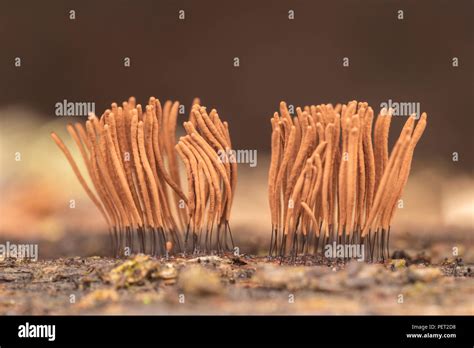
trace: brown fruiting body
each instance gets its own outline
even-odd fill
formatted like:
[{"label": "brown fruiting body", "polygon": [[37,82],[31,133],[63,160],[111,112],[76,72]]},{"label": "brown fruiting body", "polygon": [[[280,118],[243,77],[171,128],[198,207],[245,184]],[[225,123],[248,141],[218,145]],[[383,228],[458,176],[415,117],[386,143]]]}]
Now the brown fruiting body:
[{"label": "brown fruiting body", "polygon": [[374,122],[374,111],[367,103],[352,101],[347,104],[338,104],[335,108],[330,104],[314,105],[296,108],[297,117],[291,117],[285,102],[280,102],[280,113],[275,112],[271,120],[272,128],[272,154],[268,178],[268,195],[271,214],[272,229],[270,255],[284,257],[289,255],[293,258],[301,254],[324,255],[325,247],[334,243],[365,246],[365,260],[383,260],[389,257],[389,237],[391,224],[396,208],[407,182],[415,147],[426,127],[426,113],[422,115],[415,128],[416,115],[410,116],[393,148],[389,153],[389,131],[392,118],[392,110],[383,109]]},{"label": "brown fruiting body", "polygon": [[[80,122],[66,127],[73,139],[83,160],[93,188],[89,186],[69,150],[59,136],[52,132],[51,137],[64,154],[82,186],[107,223],[112,240],[112,248],[115,256],[127,256],[134,252],[146,252],[155,255],[167,256],[172,252],[187,252],[191,246],[193,252],[216,250],[220,252],[234,249],[229,222],[232,204],[237,182],[237,164],[232,150],[228,123],[222,122],[214,108],[209,115],[198,98],[194,99],[188,122],[183,123],[188,135],[176,142],[176,128],[180,103],[168,101],[162,106],[158,99],[151,97],[145,107],[137,104],[135,98],[131,97],[119,107],[115,102],[99,118],[92,114],[84,127]],[[182,159],[187,179],[187,187],[182,187],[178,157]]]}]

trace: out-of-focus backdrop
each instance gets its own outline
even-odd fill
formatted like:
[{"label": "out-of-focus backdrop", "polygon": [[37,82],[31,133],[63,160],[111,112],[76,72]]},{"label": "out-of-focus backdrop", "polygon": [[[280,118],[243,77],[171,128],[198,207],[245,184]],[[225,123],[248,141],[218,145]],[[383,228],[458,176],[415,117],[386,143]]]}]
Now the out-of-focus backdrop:
[{"label": "out-of-focus backdrop", "polygon": [[[472,132],[473,60],[472,1],[330,1],[241,1],[229,3],[208,0],[190,1],[107,1],[4,1],[0,15],[0,240],[42,241],[39,256],[106,254],[105,224],[82,190],[62,154],[48,137],[51,130],[58,132],[77,153],[65,130],[67,122],[84,121],[86,117],[59,117],[55,115],[55,104],[64,100],[72,102],[93,102],[99,114],[114,101],[121,102],[133,94],[142,104],[151,96],[182,101],[187,111],[194,96],[200,97],[204,105],[217,108],[221,117],[229,122],[234,148],[257,150],[258,162],[254,169],[245,164],[239,165],[239,181],[232,219],[232,228],[245,253],[266,251],[270,232],[266,187],[270,133],[269,119],[282,99],[295,106],[329,102],[366,101],[378,112],[383,101],[415,102],[429,115],[427,129],[415,152],[414,166],[404,197],[404,208],[398,210],[393,229],[398,236],[406,235],[428,241],[446,237],[470,246],[474,215],[473,148]],[[391,144],[407,117],[395,117],[392,123]],[[76,209],[69,209],[69,199],[76,199]],[[124,66],[124,58],[129,58],[130,66]],[[349,66],[343,66],[344,58],[348,58]]]}]

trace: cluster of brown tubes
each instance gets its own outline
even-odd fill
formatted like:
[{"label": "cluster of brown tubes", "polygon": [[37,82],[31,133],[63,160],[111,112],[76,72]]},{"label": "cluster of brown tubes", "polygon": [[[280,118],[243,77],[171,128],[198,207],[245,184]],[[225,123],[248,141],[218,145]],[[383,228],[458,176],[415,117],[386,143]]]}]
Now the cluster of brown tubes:
[{"label": "cluster of brown tubes", "polygon": [[[166,256],[172,252],[187,252],[191,247],[193,252],[217,250],[221,251],[233,249],[233,242],[229,224],[230,213],[237,180],[237,167],[232,158],[231,143],[228,124],[220,119],[215,109],[208,114],[198,99],[194,99],[188,122],[183,123],[187,134],[176,142],[176,128],[179,106],[179,102],[166,101],[163,106],[158,99],[151,97],[144,109],[132,97],[120,107],[115,103],[99,117],[91,114],[84,127],[82,123],[68,124],[67,129],[79,149],[93,187],[93,191],[84,177],[67,147],[55,133],[51,133],[52,138],[65,155],[83,188],[103,216],[109,228],[114,255],[119,256],[140,252]],[[178,155],[184,163],[187,176],[187,193],[183,193],[178,160]]]},{"label": "cluster of brown tubes", "polygon": [[391,111],[383,109],[377,117],[373,127],[374,111],[367,103],[352,101],[345,105],[324,104],[296,109],[297,116],[291,117],[285,102],[280,102],[280,114],[276,112],[271,120],[272,128],[271,148],[272,152],[268,180],[269,205],[271,209],[272,231],[269,255],[292,256],[311,254],[318,255],[320,246],[323,257],[326,244],[364,244],[366,260],[383,260],[389,256],[390,224],[408,178],[415,147],[426,127],[426,113],[422,114],[415,128],[416,114],[411,115],[406,122],[397,141],[390,152],[388,144],[389,131],[392,118]]},{"label": "cluster of brown tubes", "polygon": [[[166,256],[171,252],[186,252],[192,243],[193,252],[225,251],[235,248],[229,222],[237,180],[237,170],[227,122],[222,122],[214,109],[209,112],[195,99],[187,122],[183,123],[186,135],[175,141],[179,103],[168,101],[162,106],[158,99],[151,97],[144,110],[132,97],[120,107],[115,103],[99,117],[91,115],[85,125],[78,123],[66,126],[81,154],[94,189],[85,180],[68,148],[54,132],[50,135],[65,155],[83,188],[103,216],[109,227],[114,254],[118,256],[137,251]],[[408,179],[415,147],[426,127],[426,113],[422,114],[418,123],[415,113],[408,118],[395,145],[389,153],[388,138],[392,116],[390,110],[383,109],[374,121],[374,110],[364,102],[352,101],[345,105],[324,104],[296,109],[297,116],[291,117],[285,102],[280,102],[280,113],[275,112],[272,119],[271,158],[268,180],[269,205],[271,210],[272,231],[269,255],[276,256],[317,254],[329,244],[361,244],[368,250],[368,259],[384,260],[389,254],[390,225]],[[182,188],[178,157],[183,161],[187,178],[187,193]]]}]

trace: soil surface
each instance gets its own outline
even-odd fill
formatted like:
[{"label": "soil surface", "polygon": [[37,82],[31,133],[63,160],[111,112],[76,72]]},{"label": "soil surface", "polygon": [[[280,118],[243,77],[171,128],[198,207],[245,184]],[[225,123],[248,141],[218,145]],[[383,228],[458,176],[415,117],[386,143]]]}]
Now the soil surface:
[{"label": "soil surface", "polygon": [[294,261],[231,254],[223,255],[176,257],[162,259],[140,254],[126,259],[116,259],[104,257],[87,257],[59,258],[34,262],[6,259],[0,262],[0,314],[239,314],[467,314],[474,315],[474,279],[472,275],[472,264],[465,264],[461,258],[446,258],[437,265],[432,265],[424,255],[411,256],[404,252],[398,251],[393,253],[394,258],[381,263],[370,264],[365,262],[319,259],[311,257],[299,258]]}]

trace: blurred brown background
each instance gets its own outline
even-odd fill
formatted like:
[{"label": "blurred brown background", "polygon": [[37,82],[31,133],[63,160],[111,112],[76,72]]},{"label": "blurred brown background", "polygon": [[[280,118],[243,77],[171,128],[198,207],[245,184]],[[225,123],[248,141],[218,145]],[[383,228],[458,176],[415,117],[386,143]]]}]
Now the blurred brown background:
[{"label": "blurred brown background", "polygon": [[[234,146],[239,149],[258,149],[259,165],[254,169],[242,166],[239,195],[235,205],[234,225],[252,235],[262,232],[264,240],[270,235],[266,198],[266,153],[269,149],[270,126],[269,119],[282,99],[295,106],[329,102],[345,102],[353,99],[367,101],[378,112],[380,103],[388,100],[418,102],[429,115],[428,128],[415,152],[415,165],[406,196],[408,208],[397,216],[399,227],[406,225],[406,230],[445,231],[446,227],[472,231],[473,221],[472,101],[473,97],[473,1],[419,1],[341,0],[335,1],[245,0],[229,2],[205,0],[121,1],[1,1],[0,22],[0,134],[1,138],[0,187],[0,233],[5,235],[13,231],[30,236],[46,235],[53,230],[60,236],[72,229],[94,229],[98,222],[84,221],[82,213],[101,221],[86,199],[74,214],[64,207],[68,197],[82,195],[80,187],[59,151],[55,149],[48,136],[50,130],[61,131],[71,118],[54,116],[54,104],[63,100],[96,102],[96,112],[100,113],[114,101],[121,101],[133,95],[143,103],[152,95],[160,98],[178,100],[188,107],[193,97],[200,96],[204,105],[217,108],[221,117],[230,122]],[[405,119],[401,117],[392,122],[391,141],[397,136]],[[22,206],[29,198],[37,216],[30,221],[28,211]],[[12,156],[18,150],[24,155],[23,163],[15,163]],[[123,67],[123,57],[131,57],[131,68]],[[14,57],[22,57],[21,69],[14,66]],[[342,64],[343,57],[350,57],[350,66],[345,68]],[[76,20],[69,20],[69,10],[76,10]],[[185,10],[185,20],[178,20],[178,10]],[[288,20],[288,10],[295,10],[295,20]],[[397,10],[404,10],[404,20],[397,20]],[[459,152],[459,162],[452,162],[452,152]],[[233,67],[234,56],[240,58],[240,68]],[[459,67],[452,67],[452,57],[459,58]],[[17,193],[26,188],[26,199]]]},{"label": "blurred brown background", "polygon": [[[232,120],[233,136],[238,147],[268,149],[268,118],[282,99],[296,105],[325,102],[343,102],[354,99],[367,101],[376,107],[388,99],[420,102],[422,110],[430,115],[430,134],[417,150],[424,155],[447,155],[453,151],[469,151],[472,147],[471,132],[474,119],[469,115],[473,93],[473,1],[390,1],[368,0],[308,1],[248,0],[227,2],[206,0],[180,1],[12,1],[2,1],[1,22],[0,106],[16,103],[30,106],[48,118],[53,117],[54,105],[59,100],[95,101],[99,112],[113,101],[124,100],[133,94],[142,102],[151,95],[179,100],[188,105],[194,96],[200,96],[205,104],[217,107],[222,115]],[[22,57],[22,69],[13,67],[13,58]],[[350,57],[350,68],[342,68],[342,57]],[[76,21],[68,20],[69,9],[76,10]],[[124,56],[131,58],[131,68],[123,68]],[[451,64],[452,57],[458,57],[461,65],[454,69]],[[177,20],[180,8],[186,11],[185,21]],[[241,67],[233,68],[233,57],[240,57]],[[466,160],[457,165],[467,170],[472,168]],[[289,9],[295,10],[295,20],[288,20]],[[397,20],[398,9],[404,10],[404,20]]]}]

